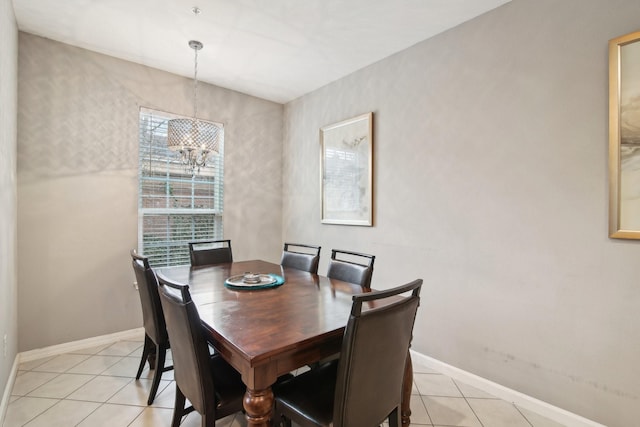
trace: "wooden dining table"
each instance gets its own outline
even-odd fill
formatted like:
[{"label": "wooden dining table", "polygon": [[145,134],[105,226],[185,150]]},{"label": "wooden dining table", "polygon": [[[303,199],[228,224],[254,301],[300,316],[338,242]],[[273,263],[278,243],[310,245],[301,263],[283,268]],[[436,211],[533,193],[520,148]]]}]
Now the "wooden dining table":
[{"label": "wooden dining table", "polygon": [[[368,291],[360,286],[341,281],[259,260],[253,260],[197,267],[184,266],[157,268],[156,274],[171,282],[187,285],[198,310],[207,339],[226,361],[239,371],[246,386],[246,391],[243,404],[248,426],[269,426],[274,399],[271,387],[279,376],[340,353],[344,330],[348,320],[352,304],[352,295]],[[274,274],[284,277],[283,285],[267,289],[233,290],[225,286],[225,279],[246,273]],[[410,425],[410,399],[412,379],[411,359],[408,353],[406,365],[402,404],[402,426]]]}]

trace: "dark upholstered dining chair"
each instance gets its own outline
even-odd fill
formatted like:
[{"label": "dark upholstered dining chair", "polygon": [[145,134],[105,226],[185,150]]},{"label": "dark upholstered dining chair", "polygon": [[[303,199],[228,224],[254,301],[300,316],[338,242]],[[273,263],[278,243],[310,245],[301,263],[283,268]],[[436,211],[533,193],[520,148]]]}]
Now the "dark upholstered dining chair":
[{"label": "dark upholstered dining chair", "polygon": [[[338,250],[333,249],[327,273],[327,277],[332,278],[359,285],[365,288],[370,288],[375,258],[376,256],[357,252]],[[365,261],[359,262],[353,261],[352,259],[362,259]],[[338,254],[342,258],[338,260]],[[346,254],[349,259],[345,259]]]},{"label": "dark upholstered dining chair", "polygon": [[155,274],[149,265],[148,258],[142,256],[131,250],[132,264],[135,275],[141,303],[143,316],[143,324],[145,331],[145,340],[140,364],[136,375],[136,379],[140,378],[145,363],[148,359],[150,368],[155,370],[147,403],[152,405],[163,373],[174,368],[170,366],[165,366],[166,353],[170,346],[163,312],[159,297],[157,280]]},{"label": "dark upholstered dining chair", "polygon": [[192,266],[199,266],[233,262],[231,244],[231,240],[216,240],[214,241],[198,241],[189,243],[190,260]]},{"label": "dark upholstered dining chair", "polygon": [[[387,418],[390,427],[399,427],[401,423],[400,408],[405,368],[423,280],[419,279],[407,284],[387,290],[354,295],[352,309],[344,334],[340,359],[320,366],[274,387],[275,404],[273,425],[291,426],[291,420],[303,427],[345,427],[378,426]],[[411,292],[410,296],[399,298],[399,294]]]},{"label": "dark upholstered dining chair", "polygon": [[[213,427],[216,420],[237,412],[243,409],[243,399],[246,388],[241,379],[241,375],[218,354],[210,356],[200,317],[186,285],[171,283],[161,277],[159,278],[160,298],[164,311],[169,335],[173,345],[172,350],[176,391],[174,412],[171,427],[178,427],[183,416],[195,410],[202,416],[202,427]],[[186,398],[193,405],[185,408]]]},{"label": "dark upholstered dining chair", "polygon": [[315,246],[303,244],[291,243],[284,243],[284,247],[281,259],[281,265],[286,268],[291,268],[317,274],[321,248],[320,246]]}]

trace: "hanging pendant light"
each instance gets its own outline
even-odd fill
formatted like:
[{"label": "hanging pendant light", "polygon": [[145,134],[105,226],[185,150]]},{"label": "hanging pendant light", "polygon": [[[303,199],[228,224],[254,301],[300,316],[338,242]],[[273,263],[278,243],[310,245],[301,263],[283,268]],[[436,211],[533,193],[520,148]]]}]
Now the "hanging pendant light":
[{"label": "hanging pendant light", "polygon": [[185,165],[186,169],[192,176],[200,172],[200,169],[206,166],[208,157],[210,153],[218,153],[218,142],[221,129],[213,123],[202,121],[197,118],[197,91],[198,51],[204,47],[200,41],[190,40],[189,45],[195,52],[194,83],[193,118],[189,118],[173,119],[168,121],[168,128],[167,141],[169,150],[179,153],[180,161]]}]

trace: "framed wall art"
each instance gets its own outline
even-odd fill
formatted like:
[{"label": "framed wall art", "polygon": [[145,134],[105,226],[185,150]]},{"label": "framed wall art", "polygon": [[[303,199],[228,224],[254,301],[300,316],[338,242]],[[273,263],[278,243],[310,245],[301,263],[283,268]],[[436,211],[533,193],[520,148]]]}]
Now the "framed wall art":
[{"label": "framed wall art", "polygon": [[640,239],[640,32],[634,32],[609,41],[609,199],[609,236],[613,238]]},{"label": "framed wall art", "polygon": [[373,226],[373,140],[372,129],[373,113],[370,112],[341,122],[325,126],[320,129],[321,161],[321,222],[327,224]]}]

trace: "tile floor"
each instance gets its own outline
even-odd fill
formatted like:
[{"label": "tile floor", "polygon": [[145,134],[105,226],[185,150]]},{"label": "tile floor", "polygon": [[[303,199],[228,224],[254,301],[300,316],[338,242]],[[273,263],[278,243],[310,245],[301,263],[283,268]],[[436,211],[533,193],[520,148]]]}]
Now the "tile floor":
[{"label": "tile floor", "polygon": [[[174,388],[172,371],[165,373],[153,405],[146,405],[152,375],[146,367],[140,380],[135,379],[143,342],[142,338],[138,341],[120,341],[97,347],[23,363],[19,367],[3,427],[36,426],[61,427],[77,426],[88,427],[170,427],[174,397]],[[557,423],[438,373],[414,362],[414,383],[412,397],[412,426],[515,427],[559,427]],[[217,425],[224,427],[246,427],[243,414],[239,413],[219,421]],[[185,427],[200,427],[200,416],[195,412],[186,416],[181,425]]]}]

